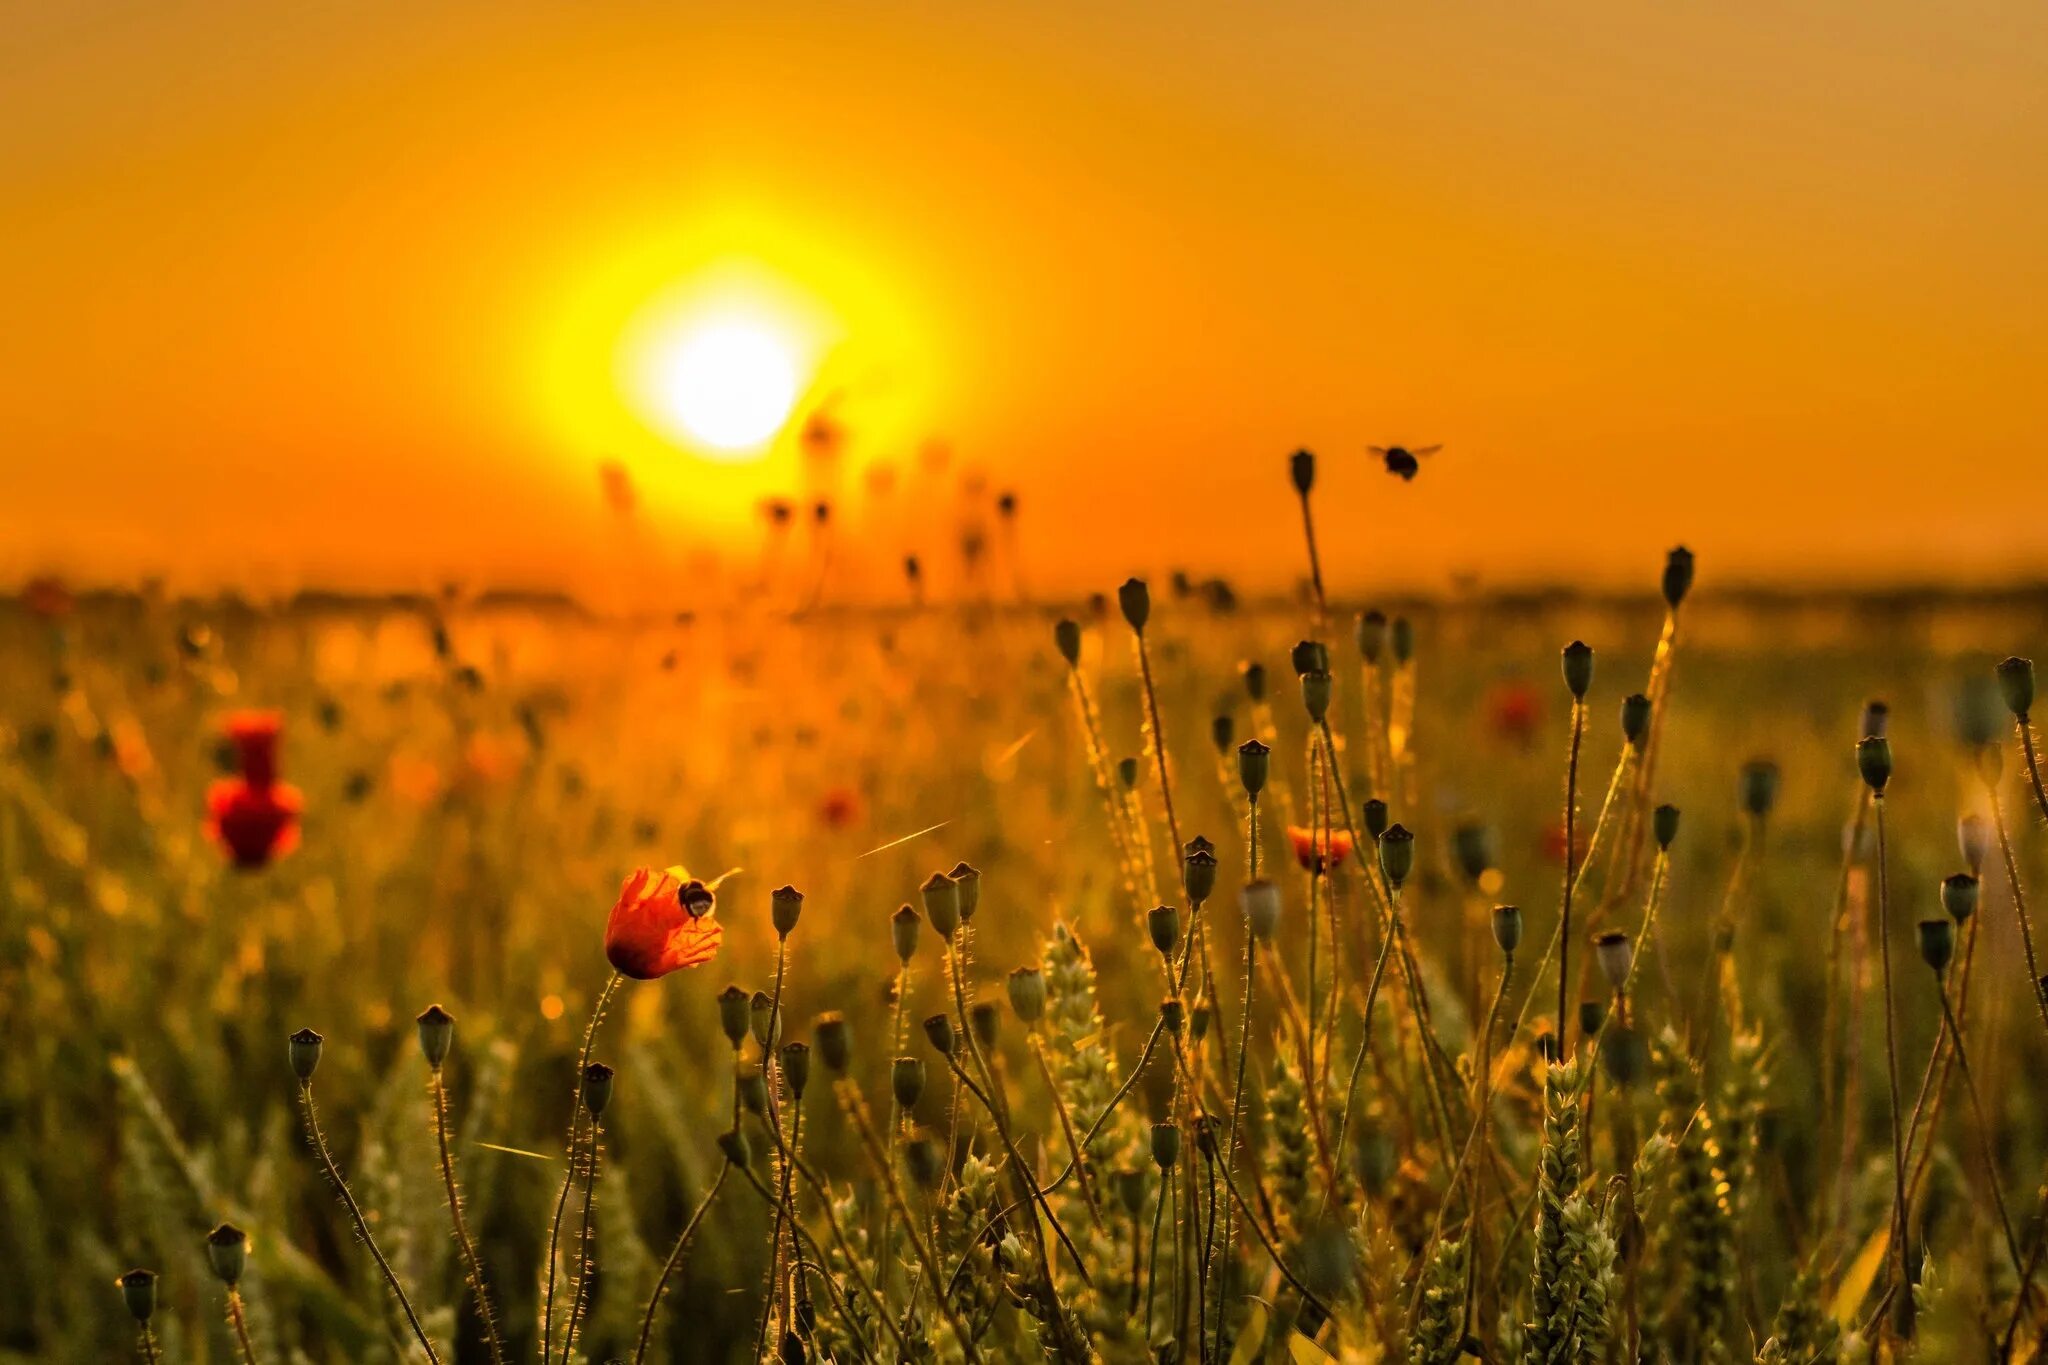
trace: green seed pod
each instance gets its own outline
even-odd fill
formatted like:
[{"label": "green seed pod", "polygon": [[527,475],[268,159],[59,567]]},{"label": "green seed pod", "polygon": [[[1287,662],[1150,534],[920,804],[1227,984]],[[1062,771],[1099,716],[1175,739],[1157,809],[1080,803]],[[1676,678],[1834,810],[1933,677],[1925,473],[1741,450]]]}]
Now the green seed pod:
[{"label": "green seed pod", "polygon": [[1590,688],[1593,675],[1593,649],[1581,641],[1574,640],[1562,651],[1562,671],[1567,687],[1575,699],[1582,700]]},{"label": "green seed pod", "polygon": [[810,1045],[800,1041],[791,1041],[784,1044],[781,1050],[782,1073],[793,1096],[800,1101],[807,1087],[810,1074]]},{"label": "green seed pod", "polygon": [[1960,681],[1953,696],[1953,721],[1958,741],[1966,746],[1976,746],[1994,743],[1999,740],[2005,721],[1998,689],[1992,679],[1973,674]]},{"label": "green seed pod", "polygon": [[1669,607],[1675,611],[1688,593],[1694,579],[1694,554],[1681,544],[1668,552],[1661,585],[1663,596]]},{"label": "green seed pod", "polygon": [[232,1287],[237,1285],[245,1270],[249,1239],[246,1233],[232,1224],[224,1222],[213,1229],[206,1237],[207,1256],[213,1271],[223,1284]]},{"label": "green seed pod", "polygon": [[1625,743],[1632,749],[1640,751],[1647,737],[1652,713],[1652,706],[1648,697],[1640,693],[1634,693],[1625,698],[1621,707],[1621,727]]},{"label": "green seed pod", "polygon": [[923,1022],[923,1031],[934,1049],[944,1056],[951,1057],[957,1045],[956,1035],[950,1015],[939,1013],[928,1017]]},{"label": "green seed pod", "polygon": [[798,922],[804,896],[792,886],[786,885],[771,892],[771,921],[778,937],[785,938],[793,931]]},{"label": "green seed pod", "polygon": [[1866,702],[1859,720],[1859,738],[1883,736],[1888,733],[1889,707],[1885,701],[1878,699],[1871,699]]},{"label": "green seed pod", "polygon": [[1390,811],[1386,802],[1382,799],[1375,797],[1364,801],[1361,810],[1361,816],[1364,828],[1370,838],[1376,841],[1383,837],[1389,826]]},{"label": "green seed pod", "polygon": [[324,1040],[321,1034],[309,1028],[303,1028],[291,1035],[288,1040],[288,1058],[292,1071],[302,1084],[309,1084],[321,1058]]},{"label": "green seed pod", "polygon": [[1892,774],[1892,754],[1888,739],[1882,736],[1865,737],[1858,742],[1856,749],[1859,770],[1865,782],[1874,793],[1883,794]]},{"label": "green seed pod", "polygon": [[819,1056],[835,1075],[845,1075],[850,1059],[850,1032],[846,1019],[838,1011],[829,1011],[818,1015],[814,1021],[814,1042]]},{"label": "green seed pod", "polygon": [[716,997],[721,1030],[734,1048],[738,1048],[749,1033],[751,1025],[751,997],[749,992],[735,983],[723,988]]},{"label": "green seed pod", "polygon": [[1983,815],[1972,812],[1961,817],[1958,822],[1958,846],[1969,870],[1974,875],[1981,876],[1982,869],[1991,849],[1992,833],[1989,821]]},{"label": "green seed pod", "polygon": [[431,1005],[416,1018],[419,1042],[423,1054],[430,1068],[439,1071],[450,1049],[455,1019],[437,1003]]},{"label": "green seed pod", "polygon": [[976,1000],[969,1006],[969,1024],[975,1039],[984,1053],[995,1047],[999,1034],[1000,1012],[995,1002],[987,1000]]},{"label": "green seed pod", "polygon": [[963,860],[957,863],[947,875],[953,880],[958,890],[961,923],[971,922],[978,905],[981,879],[981,872]]},{"label": "green seed pod", "polygon": [[1266,696],[1267,673],[1264,665],[1256,661],[1246,661],[1241,666],[1241,674],[1249,698],[1255,703],[1263,702]]},{"label": "green seed pod", "polygon": [[138,1324],[146,1324],[151,1320],[156,1306],[158,1277],[155,1272],[144,1269],[133,1269],[120,1276],[116,1282],[128,1310]]},{"label": "green seed pod", "polygon": [[1281,898],[1278,886],[1268,879],[1262,877],[1244,885],[1240,893],[1241,909],[1250,933],[1259,941],[1270,941],[1277,928],[1281,912]]},{"label": "green seed pod", "polygon": [[746,1112],[759,1116],[765,1116],[769,1098],[768,1086],[765,1074],[761,1067],[749,1064],[742,1067],[737,1073],[736,1080],[739,1099]]},{"label": "green seed pod", "polygon": [[960,919],[960,896],[958,884],[942,872],[933,872],[921,886],[925,917],[942,939],[950,943],[958,930]]},{"label": "green seed pod", "polygon": [[1740,774],[1739,793],[1742,807],[1750,816],[1760,819],[1767,817],[1774,807],[1780,783],[1779,769],[1774,763],[1763,759],[1753,759],[1744,765]]},{"label": "green seed pod", "polygon": [[1328,651],[1324,645],[1314,640],[1300,640],[1290,650],[1290,661],[1297,675],[1305,675],[1316,672],[1326,672],[1328,668]]},{"label": "green seed pod", "polygon": [[723,1157],[733,1165],[747,1169],[751,1163],[750,1144],[743,1131],[735,1127],[718,1133],[717,1143]]},{"label": "green seed pod", "polygon": [[1977,876],[1966,873],[1958,873],[1945,878],[1941,885],[1940,898],[1943,908],[1960,927],[1975,912],[1980,896],[1980,881]]},{"label": "green seed pod", "polygon": [[1081,650],[1082,635],[1080,625],[1072,619],[1063,618],[1054,625],[1054,638],[1058,651],[1070,667],[1077,666]]},{"label": "green seed pod", "polygon": [[776,1001],[766,991],[755,991],[749,1001],[750,1031],[764,1055],[778,1044],[781,1023]]},{"label": "green seed pod", "polygon": [[1523,916],[1519,908],[1511,905],[1498,905],[1491,911],[1491,923],[1494,937],[1503,954],[1511,954],[1517,950],[1522,940],[1524,928]]},{"label": "green seed pod", "polygon": [[901,963],[907,964],[914,954],[922,919],[912,906],[904,903],[891,917],[890,927],[893,947]]},{"label": "green seed pod", "polygon": [[1118,1200],[1127,1214],[1135,1215],[1143,1208],[1147,1184],[1146,1176],[1141,1169],[1128,1168],[1117,1171],[1113,1177],[1113,1181]]},{"label": "green seed pod", "polygon": [[1381,869],[1389,884],[1396,889],[1402,887],[1412,870],[1414,862],[1414,837],[1403,825],[1395,824],[1388,827],[1378,840]]},{"label": "green seed pod", "polygon": [[1595,936],[1593,944],[1600,969],[1611,991],[1618,993],[1625,988],[1633,964],[1634,944],[1628,935],[1621,931],[1607,931]]},{"label": "green seed pod", "polygon": [[1219,714],[1213,718],[1211,728],[1212,741],[1219,755],[1227,755],[1233,746],[1235,729],[1233,716],[1226,714]]},{"label": "green seed pod", "polygon": [[1396,616],[1392,621],[1389,634],[1392,655],[1396,668],[1405,665],[1413,658],[1415,647],[1415,631],[1413,625],[1407,617]]},{"label": "green seed pod", "polygon": [[1641,1077],[1647,1065],[1648,1055],[1647,1045],[1639,1033],[1627,1024],[1615,1023],[1607,1029],[1599,1049],[1603,1068],[1614,1083],[1624,1088],[1632,1087]]},{"label": "green seed pod", "polygon": [[1662,804],[1654,809],[1652,819],[1653,833],[1660,849],[1668,850],[1678,831],[1680,812],[1676,805]]},{"label": "green seed pod", "polygon": [[926,1067],[922,1059],[909,1056],[900,1056],[893,1060],[891,1070],[891,1086],[893,1095],[899,1107],[906,1111],[914,1108],[922,1094],[926,1083]]},{"label": "green seed pod", "polygon": [[1152,944],[1159,953],[1170,959],[1178,944],[1180,932],[1179,914],[1175,907],[1163,905],[1154,908],[1147,914],[1147,927]]},{"label": "green seed pod", "polygon": [[2029,716],[2035,693],[2035,678],[2033,661],[2013,655],[1996,665],[1996,677],[2007,706],[2017,720],[2025,720]]},{"label": "green seed pod", "polygon": [[1160,1019],[1169,1034],[1177,1038],[1182,1035],[1186,1022],[1186,1011],[1184,1003],[1178,995],[1165,997],[1159,1008]]},{"label": "green seed pod", "polygon": [[1192,1043],[1200,1045],[1205,1038],[1213,1017],[1213,1004],[1205,993],[1198,997],[1189,1014],[1189,1038]]},{"label": "green seed pod", "polygon": [[1038,967],[1026,965],[1016,968],[1008,975],[1006,983],[1010,1002],[1019,1019],[1028,1026],[1034,1024],[1042,1017],[1046,1001],[1046,987],[1042,971]]},{"label": "green seed pod", "polygon": [[1607,1003],[1602,999],[1587,999],[1580,1002],[1578,1009],[1578,1020],[1582,1035],[1590,1037],[1599,1033],[1606,1020],[1607,1014]]},{"label": "green seed pod", "polygon": [[1176,1124],[1168,1122],[1151,1125],[1150,1151],[1156,1166],[1162,1171],[1170,1170],[1176,1165],[1180,1148],[1180,1131]]},{"label": "green seed pod", "polygon": [[1367,664],[1376,667],[1387,645],[1388,639],[1388,621],[1383,612],[1376,609],[1365,613],[1358,619],[1356,637],[1361,655]]},{"label": "green seed pod", "polygon": [[1213,1116],[1206,1114],[1197,1114],[1194,1120],[1194,1130],[1197,1149],[1207,1157],[1214,1159],[1218,1151],[1218,1144],[1216,1139],[1217,1123]]},{"label": "green seed pod", "polygon": [[583,1069],[581,1092],[584,1107],[594,1118],[601,1115],[609,1103],[613,1092],[615,1072],[613,1068],[604,1063],[592,1062]]},{"label": "green seed pod", "polygon": [[1476,884],[1490,870],[1495,866],[1497,853],[1495,834],[1491,826],[1475,821],[1467,821],[1458,825],[1453,832],[1453,850],[1460,870],[1469,882]]},{"label": "green seed pod", "polygon": [[1137,757],[1124,757],[1117,762],[1117,772],[1122,785],[1127,790],[1134,789],[1137,785],[1139,773],[1139,763]]},{"label": "green seed pod", "polygon": [[1920,953],[1924,962],[1938,974],[1945,971],[1953,957],[1956,926],[1952,920],[1944,918],[1930,918],[1919,922],[1917,927]]},{"label": "green seed pod", "polygon": [[1205,838],[1198,836],[1185,846],[1183,864],[1183,888],[1191,905],[1198,906],[1206,902],[1213,893],[1217,866],[1213,845]]},{"label": "green seed pod", "polygon": [[1256,739],[1249,739],[1238,747],[1238,762],[1240,778],[1247,795],[1255,800],[1265,785],[1269,771],[1269,746]]},{"label": "green seed pod", "polygon": [[1310,720],[1318,726],[1324,721],[1331,703],[1333,687],[1332,677],[1326,670],[1303,674],[1300,680],[1303,703]]},{"label": "green seed pod", "polygon": [[1312,453],[1304,449],[1296,451],[1290,458],[1290,479],[1298,494],[1306,498],[1313,486],[1315,473],[1315,458]]},{"label": "green seed pod", "polygon": [[1149,590],[1145,581],[1133,576],[1118,588],[1118,600],[1123,616],[1134,632],[1141,634],[1149,618],[1150,606]]},{"label": "green seed pod", "polygon": [[920,1135],[905,1142],[903,1149],[903,1161],[906,1170],[919,1188],[928,1191],[936,1188],[943,1174],[943,1166],[937,1144],[927,1137]]}]

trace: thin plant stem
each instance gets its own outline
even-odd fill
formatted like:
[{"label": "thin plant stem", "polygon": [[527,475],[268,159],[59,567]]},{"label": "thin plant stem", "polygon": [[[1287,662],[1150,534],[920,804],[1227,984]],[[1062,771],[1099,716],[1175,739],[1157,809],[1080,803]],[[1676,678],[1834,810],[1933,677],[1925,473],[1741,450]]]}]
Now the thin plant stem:
[{"label": "thin plant stem", "polygon": [[1142,629],[1134,632],[1140,668],[1141,684],[1147,710],[1150,733],[1170,841],[1170,852],[1177,855],[1182,848],[1167,764],[1164,733],[1162,728],[1146,639]]},{"label": "thin plant stem", "polygon": [[1096,1192],[1083,1157],[1082,1148],[1075,1132],[1071,1116],[1038,1035],[1034,1030],[1028,1037],[1029,1047],[1037,1063],[1071,1154],[1071,1164],[1078,1174],[1083,1194],[1095,1225],[1106,1230]]},{"label": "thin plant stem", "polygon": [[1561,913],[1558,930],[1558,964],[1556,1033],[1557,1055],[1561,1059],[1566,1055],[1568,967],[1571,938],[1570,923],[1573,900],[1576,847],[1576,785],[1584,725],[1584,702],[1576,697],[1573,702],[1564,807],[1564,866]]},{"label": "thin plant stem", "polygon": [[1144,1302],[1144,1321],[1146,1335],[1149,1340],[1153,1315],[1154,1293],[1156,1286],[1160,1229],[1171,1183],[1172,1172],[1168,1170],[1160,1173],[1159,1189],[1155,1201],[1155,1213],[1152,1226]]},{"label": "thin plant stem", "polygon": [[570,1311],[563,1342],[563,1362],[568,1362],[572,1357],[577,1330],[587,1302],[595,1186],[599,1171],[601,1143],[601,1120],[594,1114],[591,1119],[588,1141],[588,1162],[585,1168],[581,1227],[577,1244],[579,1272],[573,1286]]},{"label": "thin plant stem", "polygon": [[2048,995],[2043,992],[2024,892],[2001,803],[1995,783],[1987,780],[1986,785],[1995,828],[2021,933],[2028,975],[2028,989],[2040,1014],[2044,1028],[2048,1030]]},{"label": "thin plant stem", "polygon": [[2015,718],[2031,789],[2044,820],[2048,820],[2048,789],[2044,789],[2029,715],[2023,714]]},{"label": "thin plant stem", "polygon": [[[1242,996],[1240,1041],[1227,1135],[1225,1166],[1235,1157],[1239,1135],[1252,1019],[1256,971],[1257,937],[1248,921],[1244,927],[1246,946],[1245,974]],[[1223,1222],[1223,1242],[1227,1246],[1232,1243],[1234,1236],[1234,1221],[1230,1208],[1226,1205]]]},{"label": "thin plant stem", "polygon": [[227,1317],[236,1340],[238,1350],[244,1365],[257,1365],[257,1358],[247,1326],[245,1308],[238,1289],[231,1286],[227,1289],[226,1300]]},{"label": "thin plant stem", "polygon": [[[1958,1067],[1962,1075],[1979,1139],[1986,1180],[1990,1187],[2006,1245],[2016,1275],[2024,1274],[2024,1259],[2020,1251],[2003,1193],[1991,1137],[1991,1129],[1968,1060],[1962,1031],[1952,1007],[1942,973],[1936,973],[1937,992],[1941,1002],[1944,1021],[1954,1045]],[[2026,1295],[2026,1287],[2023,1281],[2018,1292],[2023,1299]]]},{"label": "thin plant stem", "polygon": [[1235,1182],[1227,1165],[1218,1162],[1218,1168],[1235,1205],[1243,1213],[1245,1225],[1253,1231],[1283,1278],[1307,1304],[1327,1318],[1333,1316],[1327,1304],[1293,1271],[1279,1251],[1272,1238],[1245,1201]]},{"label": "thin plant stem", "polygon": [[158,1365],[160,1356],[153,1332],[146,1322],[139,1327],[138,1346],[145,1361],[150,1365]]},{"label": "thin plant stem", "polygon": [[504,1365],[504,1350],[478,1255],[466,1223],[454,1171],[448,1132],[446,1093],[441,1067],[433,1066],[429,1070],[440,1169],[456,1242],[484,1329],[493,1365]]},{"label": "thin plant stem", "polygon": [[596,1034],[608,1006],[624,977],[614,970],[610,975],[595,1004],[588,1022],[575,1073],[576,1080],[572,1092],[572,1116],[568,1147],[568,1166],[550,1227],[546,1265],[547,1269],[542,1324],[543,1365],[547,1365],[552,1356],[552,1319],[560,1232],[571,1187],[574,1181],[578,1148],[584,1110],[581,1100],[582,1077],[589,1064]]},{"label": "thin plant stem", "polygon": [[1884,793],[1878,790],[1873,795],[1877,834],[1878,890],[1878,922],[1883,993],[1887,1074],[1894,1175],[1893,1235],[1894,1291],[1911,1292],[1907,1282],[1906,1205],[1904,1143],[1901,1113],[1889,923],[1887,849]]},{"label": "thin plant stem", "polygon": [[[891,1318],[879,1308],[879,1302],[841,1237],[839,1242],[841,1251],[857,1285],[877,1308],[877,1315],[894,1336],[900,1350],[907,1350],[900,1332]],[[865,1359],[875,1360],[874,1352],[860,1336],[836,1279],[828,1275],[823,1277],[835,1308]],[[738,1170],[761,1198],[772,1206],[777,1203],[777,1195],[752,1170],[738,1165]],[[809,1230],[799,1222],[792,1229],[800,1240],[809,1242],[813,1253],[822,1264],[825,1258],[823,1250]],[[840,1234],[835,1219],[828,1224],[836,1235]],[[975,1360],[970,1341],[966,1358]]]},{"label": "thin plant stem", "polygon": [[648,1348],[659,1302],[669,1280],[679,1266],[690,1240],[732,1168],[731,1160],[721,1160],[719,1170],[712,1183],[687,1220],[658,1277],[649,1299],[633,1359],[633,1365],[641,1365]]},{"label": "thin plant stem", "polygon": [[[766,1354],[768,1325],[781,1292],[780,1258],[778,1253],[785,1225],[785,1216],[793,1224],[792,1192],[793,1170],[791,1162],[786,1159],[781,1162],[779,1187],[771,1246],[771,1277],[762,1309],[757,1338],[756,1359],[762,1359]],[[801,1105],[793,1103],[793,1113],[788,1145],[792,1155],[800,1149],[802,1114]],[[771,1124],[779,1125],[772,1114],[767,1120]]]}]

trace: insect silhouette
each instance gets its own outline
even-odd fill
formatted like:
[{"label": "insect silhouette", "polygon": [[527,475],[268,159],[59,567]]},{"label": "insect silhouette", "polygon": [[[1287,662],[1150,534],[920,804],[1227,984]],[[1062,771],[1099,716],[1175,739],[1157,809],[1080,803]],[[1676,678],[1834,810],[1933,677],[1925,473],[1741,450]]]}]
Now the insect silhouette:
[{"label": "insect silhouette", "polygon": [[1435,453],[1442,448],[1439,443],[1410,449],[1400,446],[1384,447],[1368,445],[1367,449],[1384,461],[1387,471],[1400,477],[1405,481],[1411,481],[1419,471],[1419,460]]}]

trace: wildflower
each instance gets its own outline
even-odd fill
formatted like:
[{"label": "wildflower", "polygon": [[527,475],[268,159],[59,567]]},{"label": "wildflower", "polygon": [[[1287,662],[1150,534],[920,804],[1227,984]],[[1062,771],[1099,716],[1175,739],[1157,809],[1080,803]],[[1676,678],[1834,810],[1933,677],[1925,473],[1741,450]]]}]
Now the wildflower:
[{"label": "wildflower", "polygon": [[1315,474],[1315,458],[1312,452],[1303,449],[1295,452],[1290,458],[1290,479],[1297,493],[1304,497],[1308,495],[1313,486]]},{"label": "wildflower", "polygon": [[748,1065],[739,1072],[736,1080],[739,1099],[746,1111],[758,1117],[765,1116],[768,1102],[768,1091],[765,1074],[760,1066]]},{"label": "wildflower", "polygon": [[1364,802],[1361,811],[1361,817],[1368,836],[1376,841],[1384,835],[1389,825],[1389,807],[1383,799],[1373,797]]},{"label": "wildflower", "polygon": [[719,1132],[717,1140],[722,1156],[731,1163],[744,1169],[751,1165],[750,1145],[743,1131],[737,1127]]},{"label": "wildflower", "polygon": [[232,859],[235,866],[247,870],[260,869],[297,846],[303,799],[297,788],[278,781],[277,743],[281,727],[279,714],[269,711],[243,711],[229,717],[224,730],[237,759],[238,775],[216,781],[208,790],[206,832]]},{"label": "wildflower", "polygon": [[1300,826],[1288,826],[1287,833],[1295,858],[1304,870],[1321,875],[1341,867],[1353,850],[1351,836],[1347,831],[1331,830],[1327,832],[1326,843],[1318,831]]},{"label": "wildflower", "polygon": [[1488,692],[1483,706],[1488,727],[1501,738],[1525,745],[1532,741],[1543,720],[1543,706],[1537,691],[1521,679],[1498,682]]},{"label": "wildflower", "polygon": [[1333,680],[1328,670],[1317,670],[1301,674],[1300,683],[1304,706],[1312,722],[1320,725],[1327,715],[1332,695]]},{"label": "wildflower", "polygon": [[1961,680],[1952,698],[1952,716],[1958,740],[1963,744],[1971,747],[1995,743],[1999,737],[2003,722],[1998,688],[1991,679],[1973,675]]},{"label": "wildflower", "polygon": [[957,1045],[957,1039],[950,1015],[939,1013],[928,1017],[923,1022],[923,1031],[935,1050],[944,1056],[951,1057]]},{"label": "wildflower", "polygon": [[1458,825],[1453,832],[1453,849],[1461,871],[1469,881],[1477,884],[1495,864],[1497,851],[1494,831],[1490,826],[1476,821],[1468,821]]},{"label": "wildflower", "polygon": [[213,1229],[206,1237],[208,1259],[217,1277],[227,1286],[235,1286],[243,1274],[249,1240],[246,1234],[236,1226],[224,1222]]},{"label": "wildflower", "polygon": [[1177,1038],[1182,1035],[1186,1022],[1186,1011],[1184,1003],[1178,995],[1164,997],[1159,1008],[1159,1018],[1169,1034]]},{"label": "wildflower", "polygon": [[1958,925],[1966,921],[1975,910],[1979,899],[1980,881],[1977,876],[1966,873],[1958,873],[1948,877],[1941,883],[1940,898],[1943,908]]},{"label": "wildflower", "polygon": [[1389,638],[1393,658],[1397,667],[1404,665],[1414,656],[1415,634],[1412,622],[1407,617],[1395,617],[1390,625]]},{"label": "wildflower", "polygon": [[750,1030],[751,1020],[751,999],[749,993],[734,982],[723,988],[716,997],[722,1031],[735,1050],[741,1045]]},{"label": "wildflower", "polygon": [[1177,1161],[1180,1145],[1180,1133],[1177,1125],[1168,1122],[1154,1124],[1151,1129],[1150,1150],[1156,1165],[1163,1171],[1172,1169]]},{"label": "wildflower", "polygon": [[675,869],[658,873],[640,867],[626,878],[607,922],[604,941],[606,958],[619,973],[637,980],[657,979],[679,969],[700,966],[715,957],[723,938],[723,928],[712,916],[716,901],[710,889],[701,881],[679,877]]},{"label": "wildflower", "polygon": [[1000,1013],[995,1002],[987,1000],[977,1000],[969,1006],[969,1024],[975,1039],[985,1053],[995,1047],[999,1032]]},{"label": "wildflower", "polygon": [[431,1069],[440,1069],[450,1048],[455,1020],[442,1006],[437,1003],[431,1005],[417,1017],[416,1022],[422,1052]]},{"label": "wildflower", "polygon": [[1297,675],[1305,677],[1310,674],[1328,671],[1329,657],[1327,647],[1315,640],[1300,640],[1290,650],[1290,661]]},{"label": "wildflower", "polygon": [[1589,1037],[1599,1034],[1607,1018],[1607,1002],[1600,999],[1587,999],[1580,1002],[1578,1013],[1579,1026],[1582,1034]]},{"label": "wildflower", "polygon": [[749,1023],[751,1032],[764,1055],[775,1046],[779,1036],[778,1002],[766,991],[756,990],[749,1000]]},{"label": "wildflower", "polygon": [[921,1189],[929,1190],[936,1187],[944,1170],[937,1145],[927,1137],[920,1135],[905,1143],[903,1151],[904,1163],[912,1178]]},{"label": "wildflower", "polygon": [[1255,703],[1264,702],[1266,694],[1267,673],[1264,665],[1256,661],[1246,661],[1241,666],[1241,672],[1248,696]]},{"label": "wildflower", "polygon": [[847,829],[858,822],[862,813],[862,805],[858,793],[850,787],[837,786],[828,790],[819,801],[818,816],[823,826],[835,831]]},{"label": "wildflower", "polygon": [[1220,755],[1227,755],[1233,744],[1235,731],[1234,718],[1226,712],[1213,717],[1211,728],[1212,742]]}]

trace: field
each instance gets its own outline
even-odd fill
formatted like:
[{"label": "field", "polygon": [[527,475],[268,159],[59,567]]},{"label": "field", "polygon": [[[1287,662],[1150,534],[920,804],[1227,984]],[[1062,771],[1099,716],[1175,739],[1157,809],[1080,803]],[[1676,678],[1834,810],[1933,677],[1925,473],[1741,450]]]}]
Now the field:
[{"label": "field", "polygon": [[[0,612],[0,1360],[382,1361],[584,1360],[919,1359],[1455,1360],[1829,1360],[1882,1352],[1937,1361],[2031,1354],[2048,1302],[2018,1290],[2043,1237],[2043,1023],[2014,894],[2048,885],[2048,839],[1993,662],[2048,639],[2048,602],[2032,596],[1804,599],[1718,592],[1709,563],[1673,613],[1646,564],[1640,597],[1228,603],[1195,589],[1056,606],[972,604],[792,615],[744,605],[630,622],[512,597],[245,603],[53,594]],[[724,941],[706,964],[608,987],[607,920],[629,873],[677,867],[712,883]],[[235,865],[206,827],[212,785],[250,781],[250,709],[276,712],[278,777],[300,792],[295,844]],[[442,1076],[452,1169],[493,1312],[480,1315],[451,1222],[417,1015],[436,1002],[456,1019]],[[1982,872],[1945,983],[1966,1047],[1956,1059],[1917,922],[1943,919],[1942,878]],[[1870,698],[1890,703],[1882,838],[1858,755]],[[407,1302],[393,1295],[305,1133],[304,1099]],[[616,1071],[592,1166],[578,1080],[584,1048]],[[250,1238],[238,1284],[224,1285],[207,1234],[225,1221]],[[1593,646],[1579,745],[1560,649]],[[1271,745],[1250,842],[1243,743]],[[303,1096],[286,1037],[308,1027],[325,1041]],[[1499,902],[1520,906],[1520,942],[1502,983]],[[655,1281],[692,1214],[702,1214],[650,1316]],[[1566,972],[1547,949],[1574,880]],[[804,896],[780,950],[771,890]],[[1563,991],[1570,1065],[1544,1061]],[[1372,839],[1373,797],[1414,842]],[[719,994],[733,982],[742,1043],[728,1043]],[[903,965],[891,921],[902,905],[918,912]],[[1634,745],[1619,718],[1630,693],[1648,694]],[[1665,857],[1651,812],[1681,811]],[[1966,863],[1963,815],[1991,839]],[[1904,1254],[1886,1240],[1905,1185]],[[1325,686],[1332,748],[1309,722]],[[1361,611],[1400,618],[1363,642]],[[1197,915],[1183,876],[1215,883]]]}]

